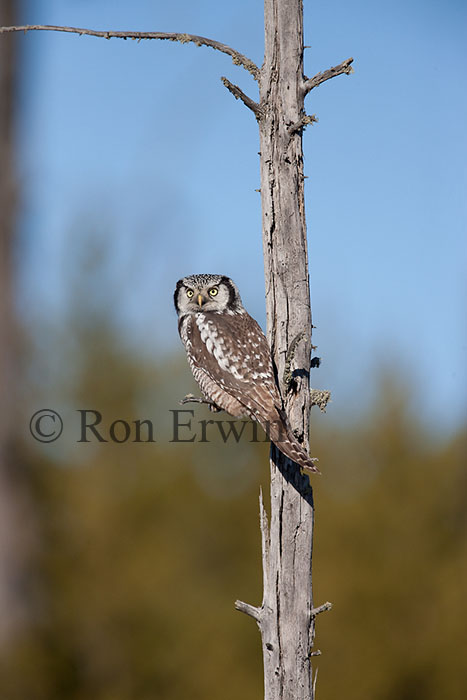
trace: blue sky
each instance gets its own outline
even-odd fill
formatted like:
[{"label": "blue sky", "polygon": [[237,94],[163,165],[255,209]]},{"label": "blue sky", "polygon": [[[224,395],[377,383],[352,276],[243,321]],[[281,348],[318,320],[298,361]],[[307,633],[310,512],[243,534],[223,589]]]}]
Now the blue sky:
[{"label": "blue sky", "polygon": [[[375,390],[374,377],[379,367],[398,367],[411,387],[413,404],[434,430],[450,431],[464,422],[466,405],[466,227],[467,97],[463,72],[467,59],[467,6],[461,2],[404,0],[320,3],[305,0],[306,73],[309,77],[353,55],[355,73],[325,83],[307,97],[307,110],[320,118],[304,135],[307,213],[315,341],[324,363],[313,379],[313,385],[333,390],[333,417],[353,414]],[[125,337],[146,354],[162,357],[180,346],[170,297],[177,278],[189,273],[219,271],[235,278],[247,308],[264,326],[264,286],[262,252],[257,125],[251,113],[225,90],[219,79],[223,74],[256,99],[257,87],[250,75],[213,50],[166,42],[128,42],[46,33],[20,36],[22,55],[20,113],[18,140],[23,200],[20,297],[22,310],[29,319],[60,319],[66,305],[70,270],[91,229],[105,233],[115,282],[113,310]],[[178,31],[204,35],[231,45],[261,65],[263,54],[263,9],[261,0],[213,1],[31,0],[24,5],[22,22],[150,31]],[[79,292],[84,305],[94,306],[96,292],[83,285]]]}]

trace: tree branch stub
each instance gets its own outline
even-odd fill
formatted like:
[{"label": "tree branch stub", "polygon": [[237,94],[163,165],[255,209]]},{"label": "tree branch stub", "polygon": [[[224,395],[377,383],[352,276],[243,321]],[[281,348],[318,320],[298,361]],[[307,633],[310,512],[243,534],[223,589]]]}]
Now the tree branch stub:
[{"label": "tree branch stub", "polygon": [[321,605],[316,608],[313,608],[311,612],[312,616],[315,617],[324,612],[328,611],[332,609],[333,605],[329,601]]},{"label": "tree branch stub", "polygon": [[259,624],[261,620],[261,609],[249,604],[239,600],[235,601],[235,606],[236,610],[242,612],[256,620]]},{"label": "tree branch stub", "polygon": [[221,80],[224,85],[231,93],[236,99],[240,99],[255,115],[258,120],[262,117],[262,110],[260,105],[256,102],[247,96],[238,86],[231,83],[227,78],[223,76]]},{"label": "tree branch stub", "polygon": [[304,114],[296,123],[290,125],[288,128],[288,131],[291,136],[296,133],[304,129],[307,125],[319,122],[316,115],[308,115]]},{"label": "tree branch stub", "polygon": [[326,412],[327,405],[331,399],[331,392],[327,390],[312,389],[310,392],[310,401],[312,406],[318,406],[321,412]]},{"label": "tree branch stub", "polygon": [[317,74],[312,79],[305,79],[303,86],[303,91],[304,95],[308,94],[311,90],[326,81],[341,74],[345,74],[349,75],[354,72],[351,65],[353,62],[353,58],[351,57],[340,64],[325,71]]}]

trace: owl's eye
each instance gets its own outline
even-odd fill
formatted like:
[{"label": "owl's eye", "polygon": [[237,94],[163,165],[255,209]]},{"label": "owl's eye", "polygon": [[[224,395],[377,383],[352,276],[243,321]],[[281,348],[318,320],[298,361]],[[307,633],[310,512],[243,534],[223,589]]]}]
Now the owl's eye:
[{"label": "owl's eye", "polygon": [[191,289],[187,289],[186,292],[186,294],[188,298],[192,298],[194,294],[194,291]]},{"label": "owl's eye", "polygon": [[218,293],[218,289],[217,287],[213,287],[209,289],[209,295],[213,297],[215,297]]}]

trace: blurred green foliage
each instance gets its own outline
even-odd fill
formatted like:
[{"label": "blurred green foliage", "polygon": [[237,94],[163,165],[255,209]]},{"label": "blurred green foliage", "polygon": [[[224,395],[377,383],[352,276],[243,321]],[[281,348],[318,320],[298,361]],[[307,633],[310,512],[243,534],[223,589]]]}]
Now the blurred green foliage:
[{"label": "blurred green foliage", "polygon": [[[255,624],[232,608],[237,597],[257,604],[261,598],[261,572],[257,498],[260,484],[268,485],[267,445],[169,444],[164,437],[155,444],[77,444],[71,440],[60,461],[32,449],[30,440],[23,446],[20,458],[27,467],[36,509],[37,552],[31,574],[37,614],[33,623],[2,657],[0,697],[6,700],[105,700],[207,698],[260,698],[262,694],[262,663],[259,636]],[[441,444],[435,444],[405,412],[404,396],[383,382],[378,406],[351,428],[316,418],[313,454],[319,455],[323,476],[315,478],[316,523],[314,565],[315,605],[331,599],[335,608],[318,619],[317,636],[318,698],[459,699],[466,697],[465,585],[467,569],[466,532],[466,473],[461,458],[466,436],[457,436]],[[96,407],[111,419],[140,417],[141,396],[163,397],[168,407],[177,406],[181,379],[190,390],[189,373],[182,358],[168,360],[165,367],[152,367],[123,353],[114,338],[102,331],[100,341],[95,334],[70,397],[77,407]]]},{"label": "blurred green foliage", "polygon": [[[268,484],[267,445],[246,442],[170,444],[170,409],[177,408],[180,397],[194,388],[183,354],[151,364],[124,348],[106,313],[81,313],[70,304],[70,324],[58,332],[43,328],[25,358],[24,427],[31,413],[45,404],[63,412],[66,428],[61,439],[42,450],[23,429],[18,452],[18,468],[23,470],[34,506],[35,553],[28,584],[36,615],[22,633],[4,650],[0,662],[0,699],[5,700],[170,700],[214,698],[256,700],[262,697],[262,660],[260,638],[254,621],[233,610],[235,598],[258,604],[262,595],[258,492]],[[467,493],[465,464],[466,434],[437,440],[408,413],[407,389],[399,389],[395,377],[382,377],[377,405],[350,425],[335,425],[331,415],[313,417],[312,453],[319,458],[323,476],[314,478],[316,517],[314,564],[315,606],[330,599],[335,607],[318,618],[316,645],[323,653],[313,661],[319,672],[316,697],[352,700],[460,700],[467,697],[466,673]],[[79,408],[97,408],[107,420],[153,418],[158,442],[151,444],[76,443],[77,435],[67,428]],[[211,417],[202,407],[194,407],[196,418]]]}]

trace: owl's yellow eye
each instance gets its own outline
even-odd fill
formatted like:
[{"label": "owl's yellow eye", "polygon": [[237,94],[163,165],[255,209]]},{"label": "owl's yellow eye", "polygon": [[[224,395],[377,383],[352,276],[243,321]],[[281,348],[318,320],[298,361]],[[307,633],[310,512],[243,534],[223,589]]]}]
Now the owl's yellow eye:
[{"label": "owl's yellow eye", "polygon": [[209,289],[209,295],[213,297],[217,295],[218,293],[218,289],[217,287],[213,287]]},{"label": "owl's yellow eye", "polygon": [[187,289],[186,292],[186,294],[188,298],[192,298],[194,294],[194,291],[191,289]]}]

